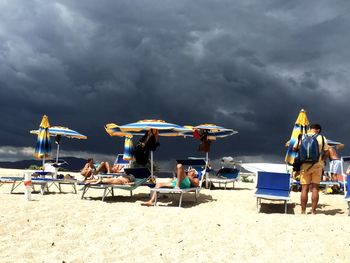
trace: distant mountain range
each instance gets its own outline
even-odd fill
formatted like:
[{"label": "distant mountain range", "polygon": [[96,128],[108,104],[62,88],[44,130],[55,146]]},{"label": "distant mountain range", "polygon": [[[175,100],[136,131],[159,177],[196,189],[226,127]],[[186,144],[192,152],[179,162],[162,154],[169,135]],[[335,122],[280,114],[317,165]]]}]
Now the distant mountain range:
[{"label": "distant mountain range", "polygon": [[[31,159],[33,160],[26,160],[11,162],[0,162],[0,167],[2,168],[21,169],[25,169],[32,165],[41,166],[43,161]],[[59,159],[67,162],[67,164],[63,164],[61,167],[69,171],[78,171],[82,169],[86,162],[86,159],[79,158],[73,157],[64,157]]]}]

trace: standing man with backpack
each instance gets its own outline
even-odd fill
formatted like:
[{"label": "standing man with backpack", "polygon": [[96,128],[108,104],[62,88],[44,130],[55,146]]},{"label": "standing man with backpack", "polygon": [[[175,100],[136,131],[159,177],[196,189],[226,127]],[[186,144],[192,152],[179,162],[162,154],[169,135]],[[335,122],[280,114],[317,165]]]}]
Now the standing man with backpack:
[{"label": "standing man with backpack", "polygon": [[300,182],[302,186],[301,195],[301,213],[304,214],[306,213],[306,208],[308,200],[308,193],[311,185],[312,197],[312,214],[316,214],[316,210],[319,198],[319,186],[323,172],[324,165],[324,161],[328,158],[329,154],[329,147],[326,138],[320,134],[322,129],[320,124],[311,124],[308,133],[303,135],[300,140],[297,141],[294,147],[297,152],[298,150],[298,160],[301,164],[300,171]]}]

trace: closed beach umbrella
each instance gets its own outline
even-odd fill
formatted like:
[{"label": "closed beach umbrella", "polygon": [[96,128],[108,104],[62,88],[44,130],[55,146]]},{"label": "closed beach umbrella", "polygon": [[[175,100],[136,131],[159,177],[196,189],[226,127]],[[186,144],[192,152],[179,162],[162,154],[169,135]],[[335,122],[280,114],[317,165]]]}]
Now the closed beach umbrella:
[{"label": "closed beach umbrella", "polygon": [[132,149],[133,147],[132,136],[128,136],[130,137],[125,137],[124,148],[123,159],[128,161],[132,160]]},{"label": "closed beach umbrella", "polygon": [[[191,131],[183,133],[187,136],[202,138],[199,136],[201,136],[205,135],[207,140],[212,141],[212,140],[216,140],[218,138],[224,138],[238,133],[239,132],[232,129],[224,128],[224,127],[213,124],[199,124],[201,125],[193,126],[183,126]],[[206,154],[206,160],[208,163],[209,157],[209,147],[205,150]]]},{"label": "closed beach umbrella", "polygon": [[[66,127],[57,126],[53,126],[48,129],[50,136],[55,136],[56,138],[57,148],[56,159],[56,163],[58,163],[58,160],[60,145],[62,135],[64,137],[78,139],[87,139],[87,136],[84,135],[76,131]],[[29,132],[33,134],[38,134],[39,132],[39,130],[33,130]]]},{"label": "closed beach umbrella", "polygon": [[[140,121],[119,126],[119,125],[112,123],[107,124],[105,127],[106,132],[111,136],[128,137],[130,138],[130,135],[144,135],[148,130],[154,129],[158,131],[158,136],[184,136],[184,133],[190,131],[189,129],[182,126],[176,124],[170,123],[160,120],[146,119],[148,120],[140,120]],[[153,176],[153,151],[151,151],[151,176]],[[125,143],[128,144],[127,140]]]},{"label": "closed beach umbrella", "polygon": [[306,134],[308,130],[309,126],[309,121],[307,117],[306,110],[302,109],[299,114],[295,123],[294,126],[290,140],[286,144],[288,148],[287,151],[285,158],[285,162],[290,165],[293,165],[295,157],[296,157],[296,152],[292,150],[294,145],[298,139],[299,135]]},{"label": "closed beach umbrella", "polygon": [[49,128],[50,126],[48,118],[45,114],[42,119],[39,127],[36,145],[34,153],[34,156],[39,159],[43,159],[43,166],[45,162],[45,158],[48,158],[51,152],[51,146],[49,134]]}]

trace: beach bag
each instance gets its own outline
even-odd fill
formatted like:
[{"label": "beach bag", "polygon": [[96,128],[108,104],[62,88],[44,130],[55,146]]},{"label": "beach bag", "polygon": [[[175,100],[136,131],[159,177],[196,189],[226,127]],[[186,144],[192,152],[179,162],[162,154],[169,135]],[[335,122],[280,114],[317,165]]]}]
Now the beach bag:
[{"label": "beach bag", "polygon": [[[300,164],[305,163],[309,163],[314,164],[318,162],[320,158],[320,153],[319,144],[317,138],[320,134],[314,134],[312,135],[304,134],[300,142],[299,150],[297,155],[298,155],[299,160]],[[323,151],[324,142],[324,138],[322,135],[322,149]]]},{"label": "beach bag", "polygon": [[293,167],[293,171],[299,172],[301,169],[301,164],[299,156],[299,154],[297,151],[296,153],[292,167]]}]

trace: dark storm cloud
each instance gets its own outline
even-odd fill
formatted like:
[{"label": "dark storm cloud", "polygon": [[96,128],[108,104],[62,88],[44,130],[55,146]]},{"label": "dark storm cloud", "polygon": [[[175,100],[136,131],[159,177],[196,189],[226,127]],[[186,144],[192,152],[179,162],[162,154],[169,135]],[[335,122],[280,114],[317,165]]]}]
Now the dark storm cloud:
[{"label": "dark storm cloud", "polygon": [[[347,15],[350,5],[347,1],[319,1],[311,3],[303,1],[207,1],[47,1],[7,1],[0,4],[2,15],[0,20],[0,104],[2,124],[0,134],[0,145],[25,147],[34,145],[35,139],[27,133],[38,126],[42,114],[48,114],[51,124],[67,125],[89,136],[87,142],[71,141],[65,145],[65,150],[78,150],[109,154],[121,151],[122,139],[110,138],[102,128],[108,122],[123,124],[146,118],[157,118],[180,124],[216,123],[239,131],[238,135],[213,143],[213,157],[228,155],[267,155],[282,160],[285,150],[283,145],[289,137],[295,120],[300,109],[305,107],[311,121],[321,123],[327,136],[335,140],[350,142],[346,135],[350,126],[344,117],[349,115],[347,82],[349,83],[349,37],[347,30],[350,20]],[[194,155],[197,143],[190,139],[163,139],[158,155],[159,160],[184,155]]]}]

